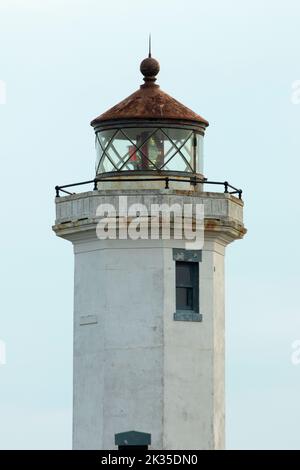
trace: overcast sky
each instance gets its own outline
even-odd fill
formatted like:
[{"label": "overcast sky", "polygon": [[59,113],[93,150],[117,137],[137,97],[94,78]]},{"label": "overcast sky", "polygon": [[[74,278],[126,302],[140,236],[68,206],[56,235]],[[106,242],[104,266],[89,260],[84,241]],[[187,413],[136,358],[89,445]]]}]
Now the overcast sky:
[{"label": "overcast sky", "polygon": [[72,348],[73,256],[71,243],[55,237],[51,229],[54,219],[54,186],[93,178],[95,157],[93,132],[89,121],[136,90],[142,82],[138,64],[146,56],[148,31],[152,32],[152,53],[162,64],[158,82],[164,90],[210,121],[205,140],[205,175],[210,179],[227,180],[244,191],[246,225],[249,231],[244,240],[236,242],[228,248],[226,260],[226,432],[227,448],[285,448],[300,449],[299,427],[300,415],[300,366],[291,362],[292,343],[300,338],[299,279],[299,204],[300,104],[293,91],[300,79],[300,1],[256,0],[192,0],[108,0],[0,0],[0,126],[1,184],[1,253],[0,340],[6,344],[6,365],[0,365],[0,449],[71,448],[72,390]]}]

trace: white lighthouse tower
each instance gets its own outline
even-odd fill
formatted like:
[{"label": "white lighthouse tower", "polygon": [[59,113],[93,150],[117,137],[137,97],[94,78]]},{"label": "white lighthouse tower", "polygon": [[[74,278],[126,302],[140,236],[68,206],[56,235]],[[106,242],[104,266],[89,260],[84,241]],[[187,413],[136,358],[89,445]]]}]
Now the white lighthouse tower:
[{"label": "white lighthouse tower", "polygon": [[[155,449],[222,449],[224,445],[224,262],[226,245],[245,235],[241,191],[225,182],[210,182],[203,176],[203,138],[208,122],[164,92],[155,83],[160,64],[149,55],[140,65],[145,82],[135,93],[92,121],[96,136],[97,161],[95,178],[91,187],[85,192],[72,192],[84,186],[72,185],[57,187],[55,234],[72,242],[75,256],[74,318],[73,449],[115,449],[127,446]],[[194,243],[176,234],[176,221],[191,220],[195,235],[203,229],[198,227],[196,206],[204,208],[204,244]],[[105,225],[115,236],[98,236],[105,211]],[[158,217],[152,217],[153,206],[161,211]],[[183,213],[178,219],[174,215],[175,208]],[[193,208],[187,217],[184,207]],[[132,228],[139,225],[140,236]],[[140,219],[133,216],[138,207]]]}]

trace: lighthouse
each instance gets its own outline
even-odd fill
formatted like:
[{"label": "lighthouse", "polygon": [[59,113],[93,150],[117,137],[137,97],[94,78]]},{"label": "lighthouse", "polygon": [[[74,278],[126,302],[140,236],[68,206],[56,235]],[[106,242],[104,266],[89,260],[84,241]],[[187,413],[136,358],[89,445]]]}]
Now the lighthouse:
[{"label": "lighthouse", "polygon": [[95,131],[96,153],[95,172],[91,180],[56,187],[56,219],[53,228],[57,236],[72,242],[75,257],[74,290],[73,396],[73,449],[122,449],[128,446],[145,449],[221,449],[225,447],[224,308],[225,251],[228,244],[244,236],[242,191],[227,181],[211,181],[204,175],[203,142],[208,121],[164,92],[156,82],[160,64],[150,55],[140,63],[143,83],[134,93],[93,120],[91,124]]}]

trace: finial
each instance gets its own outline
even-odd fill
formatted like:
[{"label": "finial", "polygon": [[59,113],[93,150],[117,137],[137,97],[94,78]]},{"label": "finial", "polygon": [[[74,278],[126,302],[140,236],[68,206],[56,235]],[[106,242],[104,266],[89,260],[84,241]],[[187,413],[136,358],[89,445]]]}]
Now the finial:
[{"label": "finial", "polygon": [[160,68],[159,62],[156,59],[152,58],[151,51],[151,32],[149,35],[149,48],[148,57],[143,60],[140,65],[140,70],[144,77],[145,85],[142,86],[148,86],[153,85],[153,84],[156,80],[156,76],[159,72]]},{"label": "finial", "polygon": [[151,33],[149,33],[149,51],[148,58],[151,58]]}]

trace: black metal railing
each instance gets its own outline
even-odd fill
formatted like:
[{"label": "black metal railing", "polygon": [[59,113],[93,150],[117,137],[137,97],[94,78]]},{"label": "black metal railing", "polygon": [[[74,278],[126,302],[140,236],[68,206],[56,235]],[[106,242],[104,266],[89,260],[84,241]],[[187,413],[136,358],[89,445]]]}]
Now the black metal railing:
[{"label": "black metal railing", "polygon": [[124,182],[147,181],[165,181],[165,189],[169,189],[169,183],[173,181],[176,182],[190,182],[191,185],[201,184],[206,185],[222,185],[224,188],[224,193],[227,193],[233,195],[237,194],[239,199],[243,198],[242,197],[242,190],[235,187],[230,184],[226,181],[222,182],[214,181],[209,181],[206,179],[200,179],[192,176],[190,177],[183,177],[183,179],[178,179],[170,176],[166,176],[162,178],[122,178],[124,179],[108,178],[98,179],[96,178],[92,180],[69,184],[55,187],[56,197],[60,197],[60,192],[70,195],[77,194],[64,189],[89,184],[93,184],[93,190],[97,191],[102,184],[108,182]]}]

